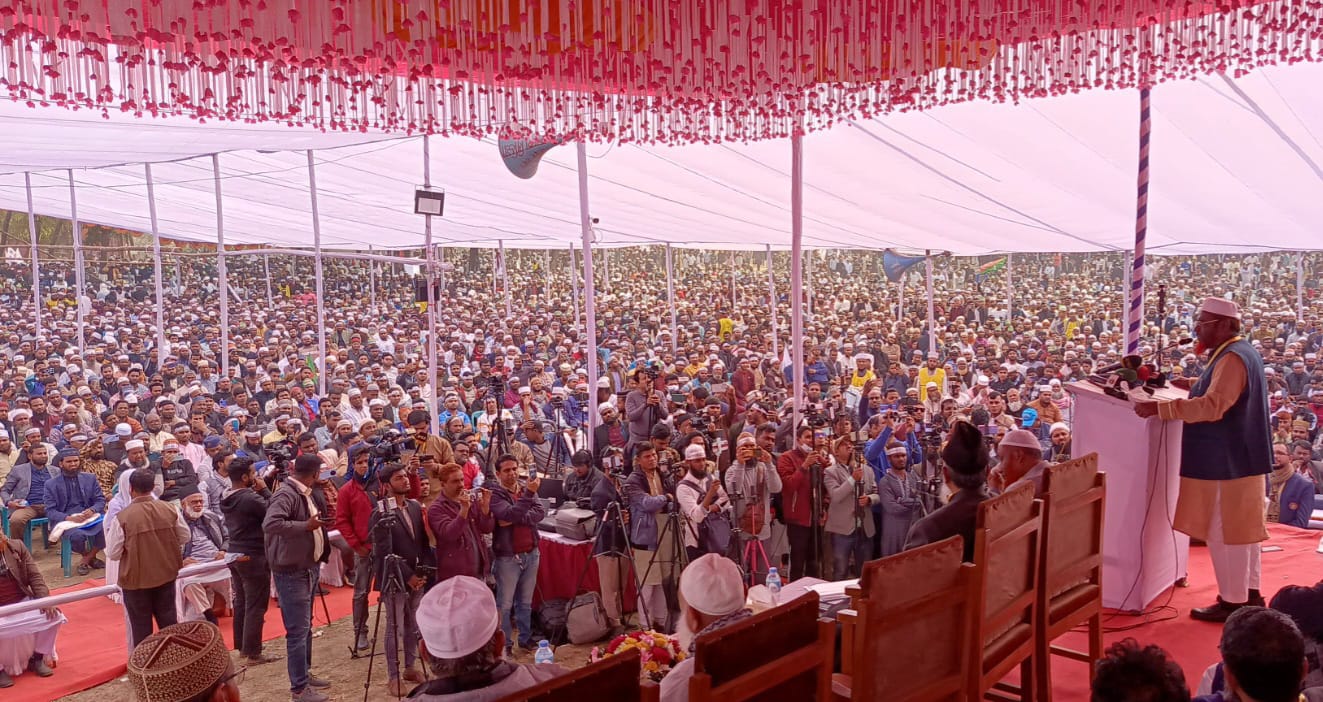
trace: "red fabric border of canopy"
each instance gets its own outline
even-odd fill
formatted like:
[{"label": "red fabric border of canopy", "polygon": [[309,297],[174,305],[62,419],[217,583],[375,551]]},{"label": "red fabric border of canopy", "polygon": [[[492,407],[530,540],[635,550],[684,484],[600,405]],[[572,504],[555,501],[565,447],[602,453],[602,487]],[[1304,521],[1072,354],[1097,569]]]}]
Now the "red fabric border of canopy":
[{"label": "red fabric border of canopy", "polygon": [[1126,88],[1217,72],[1237,74],[1262,65],[1315,59],[1323,45],[1323,1],[1299,0],[1193,2],[1188,0],[926,0],[201,0],[12,0],[0,8],[0,88],[16,99],[76,107],[245,121],[277,121],[335,129],[670,143],[765,139],[829,127],[838,121],[970,100],[1010,101],[1095,88]]}]

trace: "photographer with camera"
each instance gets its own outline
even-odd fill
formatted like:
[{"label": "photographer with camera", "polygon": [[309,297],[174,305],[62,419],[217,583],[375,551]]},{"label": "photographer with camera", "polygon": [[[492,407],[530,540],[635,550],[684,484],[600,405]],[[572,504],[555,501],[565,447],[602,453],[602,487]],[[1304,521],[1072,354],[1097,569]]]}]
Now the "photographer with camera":
[{"label": "photographer with camera", "polygon": [[634,470],[625,481],[621,490],[629,508],[630,541],[634,549],[634,559],[641,585],[639,595],[644,604],[640,609],[640,627],[664,631],[668,623],[668,603],[663,584],[678,575],[681,565],[670,556],[674,551],[674,541],[680,537],[672,530],[662,530],[663,515],[675,507],[675,483],[657,467],[657,448],[650,443],[641,443],[635,449]]},{"label": "photographer with camera", "polygon": [[[844,580],[852,574],[857,576],[872,553],[872,543],[876,530],[871,508],[880,503],[874,473],[858,453],[854,441],[848,436],[840,436],[833,445],[830,463],[824,475],[824,487],[829,501],[825,530],[829,535],[832,548],[832,580]],[[850,567],[852,555],[855,567]]]},{"label": "photographer with camera", "polygon": [[572,470],[565,476],[563,484],[563,491],[567,502],[573,502],[581,499],[586,500],[590,498],[597,483],[603,478],[603,474],[593,463],[592,455],[587,450],[580,450],[571,458]]},{"label": "photographer with camera", "polygon": [[696,443],[685,447],[686,476],[676,485],[676,501],[686,522],[684,537],[687,559],[691,562],[706,553],[726,554],[731,530],[729,516],[731,504],[718,476],[712,474],[709,469],[711,465],[703,446]]},{"label": "photographer with camera", "polygon": [[781,454],[776,468],[783,484],[782,495],[783,520],[786,524],[790,555],[790,570],[787,582],[792,582],[804,576],[818,577],[818,550],[814,542],[815,526],[812,521],[812,486],[814,481],[819,479],[830,462],[825,447],[825,439],[816,440],[814,428],[806,423],[796,429],[794,448]]},{"label": "photographer with camera", "polygon": [[[454,462],[453,450],[449,442],[441,437],[430,434],[430,416],[426,410],[414,410],[408,415],[407,421],[413,441],[405,447],[413,450],[415,457],[425,454],[430,455],[433,459],[426,469],[421,469],[422,461],[415,464],[411,461],[408,467],[419,472],[417,478],[428,483],[427,492],[430,497],[440,494],[440,479],[436,471],[443,465]],[[424,505],[430,505],[431,499],[424,497],[422,501]]]},{"label": "photographer with camera", "polygon": [[495,523],[491,510],[491,491],[487,489],[469,490],[465,488],[463,472],[452,465],[441,468],[442,493],[426,510],[427,522],[436,541],[437,582],[462,575],[483,579],[491,569],[491,553],[482,535],[494,533]]},{"label": "photographer with camera", "polygon": [[370,446],[360,442],[349,448],[350,475],[338,495],[334,526],[353,553],[353,626],[355,634],[354,650],[365,651],[369,646],[367,627],[368,603],[372,574],[372,543],[369,526],[380,492],[377,476],[370,466]]},{"label": "photographer with camera", "polygon": [[628,421],[629,437],[629,445],[631,449],[649,441],[653,427],[669,417],[669,413],[663,392],[654,388],[660,372],[655,367],[641,366],[635,370],[633,377],[633,387],[625,399],[625,415]]},{"label": "photographer with camera", "polygon": [[[764,561],[761,566],[752,559],[744,564],[746,569],[753,572],[752,582],[762,582],[765,578],[765,566],[770,566],[766,557],[766,544],[771,536],[771,507],[772,495],[781,493],[782,487],[781,479],[775,468],[771,454],[759,448],[754,434],[744,432],[736,440],[736,459],[725,472],[725,486],[734,506],[734,516],[739,527],[742,541],[740,553],[745,553],[749,541],[757,540]],[[764,436],[771,437],[775,432],[771,424],[758,426],[757,431],[765,431]]]},{"label": "photographer with camera", "polygon": [[[380,472],[384,498],[372,512],[368,529],[372,539],[372,566],[375,576],[375,590],[381,593],[382,605],[386,611],[386,654],[389,694],[399,697],[408,692],[401,686],[398,645],[403,644],[405,663],[404,680],[417,684],[423,681],[421,673],[415,666],[418,644],[418,629],[415,617],[429,574],[435,570],[434,555],[424,523],[422,505],[407,497],[411,487],[407,469],[399,463],[386,463]],[[385,585],[389,578],[397,578],[402,589],[395,591]]]}]

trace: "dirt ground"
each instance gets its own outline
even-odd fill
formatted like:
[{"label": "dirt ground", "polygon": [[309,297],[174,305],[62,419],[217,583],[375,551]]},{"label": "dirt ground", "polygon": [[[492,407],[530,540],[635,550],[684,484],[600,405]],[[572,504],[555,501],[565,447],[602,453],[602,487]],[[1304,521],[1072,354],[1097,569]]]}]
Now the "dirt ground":
[{"label": "dirt ground", "polygon": [[[33,535],[32,554],[49,589],[54,590],[76,585],[90,579],[103,579],[105,575],[105,570],[94,570],[84,577],[77,574],[76,567],[82,557],[76,553],[72,553],[73,564],[72,577],[65,579],[60,562],[60,553],[58,545],[53,545],[49,548],[45,548],[41,542],[41,534],[40,529],[35,529]],[[108,560],[103,552],[98,557],[103,561]]]},{"label": "dirt ground", "polygon": [[[314,633],[313,673],[330,681],[332,685],[326,692],[331,699],[340,702],[364,699],[364,684],[368,669],[366,658],[351,659],[348,650],[353,638],[351,617],[346,617],[332,623],[329,627],[319,627]],[[280,661],[251,668],[244,675],[240,687],[244,702],[273,702],[289,699],[288,678],[284,661],[285,638],[265,642],[264,651],[281,657]],[[61,699],[70,702],[100,702],[130,700],[132,695],[126,679],[122,678]],[[576,646],[567,643],[556,650],[556,663],[570,670],[585,665],[594,644]],[[385,660],[379,649],[372,672],[372,688],[367,701],[386,702],[397,699],[387,693]],[[514,658],[517,663],[533,663],[533,652],[522,652],[516,646]],[[384,618],[380,637],[384,640]],[[280,615],[272,609],[267,616]],[[58,553],[55,558],[58,575]]]}]

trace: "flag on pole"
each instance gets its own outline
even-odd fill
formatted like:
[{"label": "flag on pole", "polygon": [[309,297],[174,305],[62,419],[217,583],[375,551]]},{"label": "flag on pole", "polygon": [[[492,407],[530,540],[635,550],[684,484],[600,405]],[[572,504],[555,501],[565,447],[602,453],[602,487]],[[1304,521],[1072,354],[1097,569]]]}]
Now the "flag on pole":
[{"label": "flag on pole", "polygon": [[908,256],[896,254],[892,250],[888,249],[883,251],[883,270],[889,281],[894,282],[898,281],[911,267],[924,260],[925,256]]},{"label": "flag on pole", "polygon": [[975,278],[976,284],[980,284],[991,277],[994,274],[1005,269],[1007,260],[1006,255],[995,255],[993,256],[980,256],[978,260],[980,265],[976,271]]}]

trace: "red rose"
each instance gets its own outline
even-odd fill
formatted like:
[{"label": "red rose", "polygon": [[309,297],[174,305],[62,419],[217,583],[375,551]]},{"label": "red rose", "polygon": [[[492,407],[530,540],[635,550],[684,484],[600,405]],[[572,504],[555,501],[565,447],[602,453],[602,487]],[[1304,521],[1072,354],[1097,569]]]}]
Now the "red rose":
[{"label": "red rose", "polygon": [[653,646],[651,653],[652,659],[662,665],[670,665],[671,661],[671,654],[665,647]]},{"label": "red rose", "polygon": [[620,635],[611,640],[611,641],[608,645],[606,650],[611,653],[616,652],[621,644],[624,642],[626,637],[624,635]]}]

